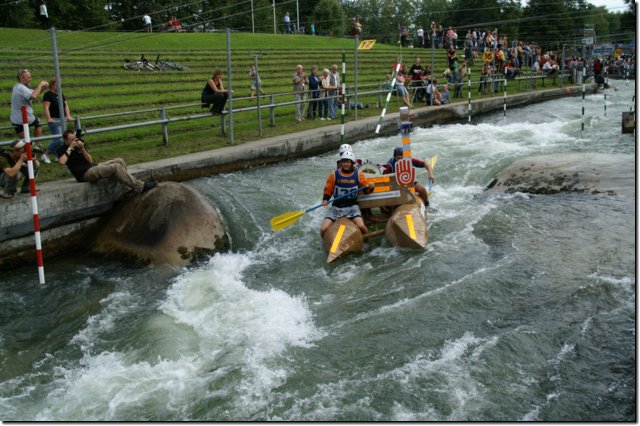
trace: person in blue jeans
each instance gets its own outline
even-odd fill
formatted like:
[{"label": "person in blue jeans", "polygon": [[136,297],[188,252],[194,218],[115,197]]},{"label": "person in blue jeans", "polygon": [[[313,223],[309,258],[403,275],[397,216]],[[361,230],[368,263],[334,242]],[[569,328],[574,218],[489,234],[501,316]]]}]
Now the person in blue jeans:
[{"label": "person in blue jeans", "polygon": [[321,88],[320,93],[319,109],[318,116],[320,120],[325,120],[329,119],[329,99],[327,99],[328,94],[330,85],[329,76],[330,73],[328,69],[324,69],[323,74],[320,78],[320,84]]},{"label": "person in blue jeans", "polygon": [[337,63],[331,66],[331,71],[329,77],[329,83],[330,87],[327,93],[332,98],[328,99],[329,109],[329,119],[333,119],[337,118],[338,102],[337,96],[341,93],[339,92],[340,84],[340,75],[338,72],[338,68]]},{"label": "person in blue jeans", "polygon": [[318,104],[320,96],[320,80],[317,74],[317,66],[311,66],[311,73],[308,78],[309,92],[311,100],[308,107],[307,118],[315,120],[316,118],[316,113],[318,109]]},{"label": "person in blue jeans", "polygon": [[[57,81],[55,77],[51,77],[49,84],[49,91],[44,94],[43,99],[43,105],[45,117],[51,134],[61,134],[62,132],[61,115],[59,109],[57,87]],[[56,153],[58,147],[62,145],[63,143],[62,137],[56,139],[52,139],[47,148],[45,154],[52,154]],[[68,104],[64,95],[63,96],[64,119],[68,122],[73,120]],[[42,156],[44,162],[49,163],[50,161],[48,157]]]}]

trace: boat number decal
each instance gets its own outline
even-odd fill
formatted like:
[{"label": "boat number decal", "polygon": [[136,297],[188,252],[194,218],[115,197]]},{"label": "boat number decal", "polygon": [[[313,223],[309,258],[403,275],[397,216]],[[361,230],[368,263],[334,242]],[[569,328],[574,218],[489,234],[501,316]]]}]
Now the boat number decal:
[{"label": "boat number decal", "polygon": [[416,235],[414,226],[412,216],[411,214],[407,214],[406,217],[407,223],[409,230],[410,237],[414,240],[416,240]]},{"label": "boat number decal", "polygon": [[340,225],[340,226],[332,244],[330,251],[330,253],[335,254],[338,248],[343,235],[345,229],[345,225]]},{"label": "boat number decal", "polygon": [[396,180],[399,185],[406,186],[412,185],[415,180],[415,170],[412,163],[411,158],[404,158],[395,163],[395,170]]}]

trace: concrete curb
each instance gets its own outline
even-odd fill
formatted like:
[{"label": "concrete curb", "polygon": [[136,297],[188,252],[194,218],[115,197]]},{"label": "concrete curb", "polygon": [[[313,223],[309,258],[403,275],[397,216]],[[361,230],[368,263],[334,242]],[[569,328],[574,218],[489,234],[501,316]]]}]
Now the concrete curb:
[{"label": "concrete curb", "polygon": [[[319,154],[337,149],[340,144],[340,124],[269,138],[234,146],[129,166],[131,173],[143,180],[182,181]],[[97,184],[79,183],[72,179],[39,184],[38,200],[43,252],[46,259],[64,252],[85,248],[90,243],[102,217],[112,209],[114,204],[124,191],[112,182],[101,182]],[[22,195],[12,200],[3,200],[0,221],[0,268],[13,268],[36,262],[30,195]],[[417,126],[466,122],[468,114],[466,101],[437,107],[423,107],[412,110],[414,116],[413,122]],[[575,96],[581,94],[579,87],[566,87],[507,96],[508,109],[516,107],[545,101],[565,96]],[[358,121],[345,123],[345,142],[352,144],[360,140],[374,137],[379,117],[369,117]],[[503,109],[504,100],[501,95],[488,99],[472,101],[472,113],[474,117]],[[388,136],[398,133],[399,113],[390,113],[385,118],[379,136]],[[587,91],[594,92],[597,85],[590,85]]]}]

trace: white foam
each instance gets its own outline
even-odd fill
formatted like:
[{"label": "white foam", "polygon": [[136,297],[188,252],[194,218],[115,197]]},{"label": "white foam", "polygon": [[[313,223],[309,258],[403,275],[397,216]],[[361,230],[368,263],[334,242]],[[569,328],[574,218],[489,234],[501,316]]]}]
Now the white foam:
[{"label": "white foam", "polygon": [[[55,368],[56,378],[47,399],[47,405],[35,417],[40,420],[64,419],[91,420],[119,420],[139,417],[141,412],[152,413],[159,418],[186,419],[193,413],[193,405],[207,397],[230,398],[235,405],[233,418],[242,418],[244,413],[251,413],[268,403],[270,391],[284,381],[289,373],[287,365],[278,360],[291,347],[308,348],[322,335],[314,326],[311,313],[304,300],[275,289],[256,290],[247,288],[242,281],[242,273],[252,262],[248,256],[237,254],[215,255],[207,265],[194,270],[187,270],[174,281],[159,312],[166,320],[151,316],[149,329],[161,334],[166,326],[175,343],[185,339],[196,342],[196,347],[189,351],[188,344],[182,354],[173,358],[141,359],[145,356],[134,351],[126,354],[114,351],[92,354],[88,340],[112,328],[113,320],[122,314],[115,307],[130,306],[125,293],[114,293],[108,299],[112,301],[74,339],[86,353],[77,366]],[[165,351],[149,348],[149,352],[160,353]],[[154,336],[150,336],[151,343],[155,344]]]}]

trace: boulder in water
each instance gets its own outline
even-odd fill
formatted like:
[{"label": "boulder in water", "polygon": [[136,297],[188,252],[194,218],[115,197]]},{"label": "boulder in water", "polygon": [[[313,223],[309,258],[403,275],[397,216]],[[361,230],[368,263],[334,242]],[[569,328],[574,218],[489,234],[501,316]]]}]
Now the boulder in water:
[{"label": "boulder in water", "polygon": [[160,265],[185,266],[200,257],[225,250],[229,247],[229,239],[225,231],[221,217],[216,208],[202,195],[193,188],[179,183],[169,182],[161,182],[153,189],[122,202],[109,216],[96,239],[94,251],[114,257],[138,261],[145,264]]},{"label": "boulder in water", "polygon": [[505,169],[488,185],[487,189],[492,192],[522,192],[536,194],[551,194],[561,192],[586,192],[594,194],[603,193],[610,195],[633,195],[635,186],[635,156],[622,154],[572,153],[535,156],[517,160]]}]

